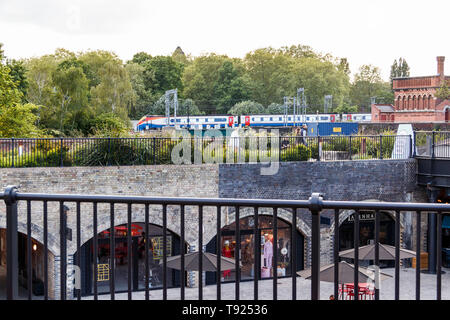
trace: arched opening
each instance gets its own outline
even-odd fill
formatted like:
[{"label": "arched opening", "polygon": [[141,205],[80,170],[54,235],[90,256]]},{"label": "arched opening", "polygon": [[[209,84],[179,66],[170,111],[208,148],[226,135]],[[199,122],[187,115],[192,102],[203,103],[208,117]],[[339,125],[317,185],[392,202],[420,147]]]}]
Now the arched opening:
[{"label": "arched opening", "polygon": [[411,110],[411,98],[412,97],[408,96],[407,101],[407,110]]},{"label": "arched opening", "polygon": [[432,95],[429,95],[428,100],[428,109],[432,109],[434,108]]},{"label": "arched opening", "polygon": [[414,109],[414,111],[417,107],[417,103],[416,98],[417,97],[413,96],[412,101],[412,109]]},{"label": "arched opening", "polygon": [[[44,246],[36,240],[32,238],[31,241],[31,261],[28,257],[28,236],[20,232],[18,234],[18,256],[19,298],[26,298],[28,295],[28,267],[31,263],[32,285],[32,291],[33,299],[38,299],[44,295],[44,281],[45,277],[44,262],[45,253],[44,252]],[[3,299],[6,292],[6,269],[7,265],[6,256],[6,250],[7,246],[6,239],[6,229],[0,229],[0,299]],[[54,256],[48,251],[48,254],[49,258]]]},{"label": "arched opening", "polygon": [[[114,286],[116,292],[123,292],[128,290],[128,267],[131,263],[132,275],[132,291],[145,290],[145,240],[146,236],[144,223],[137,222],[132,224],[132,244],[131,261],[128,261],[128,247],[127,224],[119,225],[114,227],[114,240],[115,244],[114,253]],[[157,225],[149,224],[149,249],[148,260],[150,272],[149,281],[149,289],[155,289],[162,288],[163,284],[163,270],[160,262],[163,257],[163,228]],[[98,233],[97,266],[97,283],[98,293],[110,293],[111,265],[112,259],[110,255],[110,229]],[[80,254],[82,280],[81,281],[81,295],[89,295],[93,294],[94,282],[94,266],[93,257],[94,241],[91,239],[80,248],[80,252],[75,254],[75,260]],[[167,257],[180,254],[180,237],[167,229]],[[175,287],[180,286],[180,271],[172,269],[168,269],[167,276],[167,287]]]},{"label": "arched opening", "polygon": [[[304,269],[304,237],[297,229],[296,238],[296,252],[292,252],[292,225],[282,219],[278,218],[277,223],[277,248],[273,248],[273,217],[266,215],[259,215],[258,224],[258,228],[255,235],[254,224],[254,216],[250,216],[240,219],[240,242],[241,248],[240,253],[242,265],[241,270],[241,281],[254,280],[255,247],[254,244],[256,238],[260,246],[259,251],[261,255],[256,258],[260,261],[258,279],[273,278],[273,251],[277,250],[277,273],[278,277],[287,277],[292,275],[292,256],[295,255],[296,263],[296,271]],[[223,227],[219,238],[222,256],[233,258],[235,257],[236,238],[235,233],[235,221],[233,223]],[[225,282],[235,281],[235,270],[223,270],[222,275],[222,281]],[[216,248],[218,237],[216,236],[205,246],[208,252],[216,253]],[[206,272],[206,284],[215,284],[217,277],[215,272]]]},{"label": "arched opening", "polygon": [[405,102],[406,104],[405,100],[406,102],[406,98],[407,97],[403,96],[402,101],[402,108],[400,109],[404,110],[402,109],[406,109]]},{"label": "arched opening", "polygon": [[[375,235],[375,211],[359,211],[359,218],[360,231],[359,238],[359,246],[363,246],[374,243]],[[354,211],[339,225],[339,249],[340,251],[354,248]],[[379,235],[380,243],[384,244],[393,245],[395,244],[395,221],[388,212],[380,212],[380,231]],[[380,267],[393,267],[393,261],[380,261]],[[364,261],[363,264],[373,264],[373,261]]]},{"label": "arched opening", "polygon": [[449,122],[450,120],[450,106],[447,106],[445,109],[445,122]]},{"label": "arched opening", "polygon": [[418,109],[421,110],[423,109],[423,105],[421,96],[418,96]]}]

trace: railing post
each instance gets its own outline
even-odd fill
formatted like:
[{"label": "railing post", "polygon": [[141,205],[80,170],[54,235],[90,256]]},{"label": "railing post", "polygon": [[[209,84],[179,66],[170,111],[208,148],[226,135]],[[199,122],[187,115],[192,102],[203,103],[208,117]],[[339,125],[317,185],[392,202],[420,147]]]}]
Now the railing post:
[{"label": "railing post", "polygon": [[412,146],[413,150],[413,157],[416,157],[416,133],[417,132],[413,131],[413,142]]},{"label": "railing post", "polygon": [[431,158],[433,158],[434,160],[435,156],[435,131],[432,131],[432,149]]},{"label": "railing post", "polygon": [[352,160],[352,143],[351,134],[349,137],[349,160]]},{"label": "railing post", "polygon": [[383,153],[382,144],[382,136],[380,133],[380,159],[383,159],[383,156],[382,151]]},{"label": "railing post", "polygon": [[60,167],[63,167],[63,138],[60,138]]},{"label": "railing post", "polygon": [[111,160],[110,162],[111,152],[111,137],[108,137],[108,153],[107,162],[107,166],[110,166]]},{"label": "railing post", "polygon": [[319,276],[320,269],[320,212],[322,207],[322,203],[323,199],[321,193],[313,193],[309,199],[309,208],[311,212],[312,216],[312,228],[311,232],[312,236],[312,248],[311,269],[312,273],[311,294],[311,300],[320,300],[320,274]]},{"label": "railing post", "polygon": [[18,298],[18,220],[16,195],[17,189],[15,186],[8,186],[4,192],[5,198],[4,200],[6,205],[6,225],[7,259],[7,263],[6,290],[7,300],[14,300]]},{"label": "railing post", "polygon": [[156,139],[157,138],[153,137],[153,164],[156,165]]},{"label": "railing post", "polygon": [[12,148],[11,147],[12,154],[12,166],[14,169],[14,137],[11,138],[11,142]]},{"label": "railing post", "polygon": [[318,134],[317,138],[318,152],[318,161],[321,161],[321,153],[322,149],[321,151],[320,135]]}]

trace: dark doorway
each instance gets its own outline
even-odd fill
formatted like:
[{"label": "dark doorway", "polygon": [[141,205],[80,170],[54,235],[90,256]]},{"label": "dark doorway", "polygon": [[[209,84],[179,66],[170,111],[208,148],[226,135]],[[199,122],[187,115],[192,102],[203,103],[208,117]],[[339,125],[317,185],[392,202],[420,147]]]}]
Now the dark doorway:
[{"label": "dark doorway", "polygon": [[[132,273],[132,291],[145,290],[145,235],[143,223],[132,223],[132,244],[131,261],[128,261],[127,225],[116,226],[114,231],[115,235],[115,247],[114,251],[115,257],[115,292],[123,292],[128,290],[128,264],[131,263]],[[155,289],[162,288],[163,272],[160,262],[163,253],[163,235],[162,228],[155,225],[149,224],[149,266],[150,270],[149,285],[149,289]],[[100,232],[98,239],[97,276],[97,283],[98,293],[110,293],[110,266],[111,262],[110,251],[110,229]],[[81,295],[89,295],[93,294],[94,279],[93,278],[94,273],[93,252],[93,238],[80,247],[80,258],[82,278],[81,288]],[[171,256],[180,254],[180,238],[169,230],[166,235],[167,237],[167,256]],[[180,286],[180,271],[172,269],[168,269],[167,278],[167,287],[176,287]]]},{"label": "dark doorway", "polygon": [[[373,243],[375,238],[374,227],[375,229],[375,212],[371,211],[360,211],[359,214],[360,233],[359,238],[360,242],[359,245],[364,246]],[[340,251],[354,248],[354,214],[351,214],[339,227],[339,249]],[[393,245],[395,244],[395,221],[388,213],[380,212],[380,234],[379,232],[380,243],[384,244]],[[393,267],[396,263],[394,261],[382,260],[380,262],[380,267]],[[367,264],[368,265],[373,264],[373,261],[363,261],[361,265]],[[344,259],[351,263],[352,263],[353,259]]]}]

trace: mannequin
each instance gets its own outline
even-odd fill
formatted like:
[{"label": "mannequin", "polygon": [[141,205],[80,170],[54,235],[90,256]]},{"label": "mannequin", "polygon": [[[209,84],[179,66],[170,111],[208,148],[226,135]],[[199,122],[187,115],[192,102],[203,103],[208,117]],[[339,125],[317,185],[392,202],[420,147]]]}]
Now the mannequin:
[{"label": "mannequin", "polygon": [[[232,257],[231,250],[229,246],[229,242],[227,239],[224,243],[224,246],[222,250],[222,256],[230,258]],[[231,275],[231,271],[229,270],[225,270],[224,269],[223,274],[224,279],[230,276]]]},{"label": "mannequin", "polygon": [[270,235],[265,236],[264,251],[264,267],[271,271],[272,273],[272,268],[273,248],[273,243],[272,245],[273,235],[268,234]]}]

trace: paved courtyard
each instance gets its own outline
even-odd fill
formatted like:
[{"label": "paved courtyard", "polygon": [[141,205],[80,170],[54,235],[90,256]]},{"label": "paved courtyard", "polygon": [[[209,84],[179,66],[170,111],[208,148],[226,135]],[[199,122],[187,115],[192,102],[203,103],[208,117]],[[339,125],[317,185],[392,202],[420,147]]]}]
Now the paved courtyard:
[{"label": "paved courtyard", "polygon": [[[415,269],[409,268],[400,269],[400,299],[405,300],[415,300]],[[436,299],[436,275],[421,274],[421,300],[432,300]],[[311,281],[298,277],[297,280],[297,300],[309,300],[311,297],[310,293],[311,289]],[[381,282],[380,295],[380,300],[393,300],[395,289],[394,278],[389,278]],[[291,278],[278,279],[278,300],[291,300]],[[270,300],[273,298],[272,293],[273,280],[263,280],[259,282],[259,299],[264,300]],[[444,267],[442,270],[447,273],[442,274],[442,300],[450,300],[450,269]],[[253,289],[254,283],[251,281],[240,283],[240,296],[241,300],[253,300]],[[234,283],[222,284],[222,300],[234,300],[235,287]],[[334,283],[320,282],[321,299],[327,300],[334,290]],[[216,300],[216,285],[211,285],[203,287],[203,300]],[[198,288],[186,288],[185,293],[186,300],[198,300]],[[180,288],[174,288],[168,289],[167,294],[169,300],[180,300]],[[150,290],[150,299],[155,300],[162,300],[162,290]],[[133,299],[138,300],[145,299],[145,292],[133,292]],[[127,293],[120,293],[115,296],[117,300],[127,299]],[[393,276],[395,269],[393,268],[382,269],[383,272]],[[109,300],[111,295],[99,295],[99,300]],[[83,299],[94,299],[90,296]]]}]

